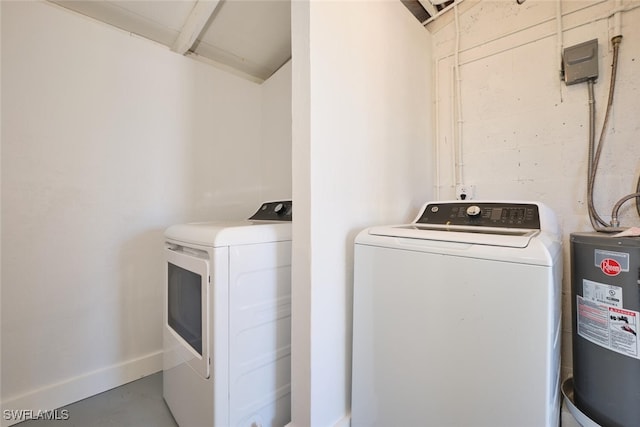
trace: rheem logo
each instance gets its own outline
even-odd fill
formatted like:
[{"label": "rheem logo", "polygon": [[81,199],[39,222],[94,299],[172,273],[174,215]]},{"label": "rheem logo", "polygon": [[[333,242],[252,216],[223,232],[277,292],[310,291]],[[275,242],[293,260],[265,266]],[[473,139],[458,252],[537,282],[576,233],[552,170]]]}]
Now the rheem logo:
[{"label": "rheem logo", "polygon": [[622,271],[620,263],[613,259],[609,258],[606,258],[601,261],[600,267],[604,274],[611,276],[617,276]]}]

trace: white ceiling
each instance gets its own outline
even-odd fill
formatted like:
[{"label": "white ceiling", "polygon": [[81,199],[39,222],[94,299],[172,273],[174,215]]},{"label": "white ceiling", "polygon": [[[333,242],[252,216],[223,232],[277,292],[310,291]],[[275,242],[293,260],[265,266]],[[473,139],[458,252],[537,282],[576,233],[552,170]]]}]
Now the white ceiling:
[{"label": "white ceiling", "polygon": [[167,46],[181,54],[198,55],[256,81],[264,81],[291,58],[291,33],[290,0],[132,0],[126,1],[104,0],[48,0],[61,6],[135,34],[142,36]]}]

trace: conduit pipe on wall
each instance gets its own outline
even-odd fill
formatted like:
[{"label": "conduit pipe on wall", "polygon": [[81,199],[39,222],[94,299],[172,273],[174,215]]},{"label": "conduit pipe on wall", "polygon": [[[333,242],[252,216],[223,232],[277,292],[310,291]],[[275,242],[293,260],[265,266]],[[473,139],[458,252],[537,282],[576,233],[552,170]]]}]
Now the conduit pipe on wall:
[{"label": "conduit pipe on wall", "polygon": [[457,181],[457,148],[458,140],[456,137],[457,133],[456,126],[456,103],[455,101],[456,97],[455,93],[456,89],[455,85],[456,81],[455,65],[452,65],[450,69],[451,75],[450,83],[451,103],[450,109],[451,125],[451,132],[452,138],[450,150],[451,164],[451,184],[453,189],[455,190],[455,185]]},{"label": "conduit pipe on wall", "polygon": [[[440,108],[441,102],[440,81],[440,65],[442,61],[451,57],[455,58],[454,62],[457,63],[457,68],[466,64],[459,61],[459,54],[465,51],[469,51],[489,43],[500,40],[504,38],[520,32],[543,24],[558,18],[554,16],[528,26],[501,35],[476,45],[473,45],[463,50],[459,49],[459,21],[457,21],[456,32],[456,44],[455,51],[441,57],[437,58],[434,62],[436,70],[435,75],[436,96],[435,103],[435,160],[436,164],[435,171],[436,175],[435,180],[435,188],[436,196],[439,200],[442,186],[441,176],[442,172],[440,167],[441,143]],[[451,160],[452,188],[458,179],[456,177],[456,145],[461,139],[456,140],[454,118],[456,118],[454,97],[461,102],[461,96],[456,98],[454,84],[457,79],[452,69],[451,76],[451,93],[452,105],[451,109],[452,125]],[[456,0],[453,4],[440,11],[439,16],[453,9],[456,16],[459,20],[459,11],[456,7],[465,0]],[[567,13],[565,15],[573,14],[594,5],[595,4],[591,4]],[[436,17],[433,17],[423,23],[425,25],[432,21]],[[599,0],[596,4],[608,1],[609,0]],[[539,40],[549,37],[546,35],[535,40]],[[459,126],[462,127],[462,121],[460,116]],[[482,59],[493,54],[480,58],[474,60]]]},{"label": "conduit pipe on wall", "polygon": [[[467,47],[459,51],[459,53],[464,53],[524,31],[530,29],[537,27],[557,19],[556,15],[543,19],[537,22],[518,29],[500,35],[495,37]],[[636,3],[631,5],[612,10],[606,14],[597,17],[562,29],[562,33],[572,30],[606,19],[608,19],[618,13],[627,12],[640,8],[640,3]],[[461,66],[516,48],[557,35],[557,30],[552,33],[545,34],[529,41],[504,49],[464,62],[460,62]],[[561,12],[561,17],[564,18],[587,9],[597,6],[600,4],[605,3],[610,0],[600,0],[594,2],[567,12]],[[440,57],[435,60],[436,66],[443,60],[447,59],[455,55],[453,52]],[[463,0],[457,0],[461,4]],[[448,10],[451,6],[441,12]]]},{"label": "conduit pipe on wall", "polygon": [[461,85],[460,66],[459,56],[460,48],[460,32],[459,19],[458,0],[454,0],[454,12],[455,30],[456,34],[455,39],[455,57],[454,64],[455,70],[456,90],[455,94],[457,111],[457,133],[456,137],[457,143],[457,179],[456,184],[464,184],[463,146],[463,136],[462,101]]},{"label": "conduit pipe on wall", "polygon": [[[519,29],[505,33],[457,51],[458,54],[470,51],[529,29],[540,26],[558,18],[556,8],[556,14],[551,17],[545,18],[540,21]],[[640,3],[636,3],[625,6],[617,7],[605,14],[590,20],[578,23],[568,27],[562,26],[562,32],[573,30],[614,16],[640,8]],[[459,61],[458,66],[466,65],[513,49],[558,35],[557,28],[555,32],[544,34],[536,38],[505,49],[501,49],[482,56],[470,59],[466,61]],[[441,128],[439,123],[440,113],[440,100],[437,96],[435,102],[436,117],[437,121],[435,129],[436,158],[436,162],[439,163],[439,155],[442,153],[439,146],[441,142]],[[594,2],[567,12],[560,11],[562,19],[574,14],[607,2],[609,0],[600,0]],[[449,53],[439,57],[434,61],[436,72],[436,91],[439,91],[440,82],[439,73],[441,62],[454,56],[454,53]],[[436,179],[437,185],[436,189],[438,193],[441,187],[441,170],[438,170]],[[441,15],[452,9],[454,5],[452,4],[441,11],[437,16]],[[424,26],[434,19],[433,18],[426,20]],[[452,167],[455,163],[455,156],[452,160]],[[456,3],[461,3],[465,0],[457,0]]]},{"label": "conduit pipe on wall", "polygon": [[[515,45],[489,53],[483,56],[476,57],[469,60],[460,62],[460,66],[462,66],[511,50],[555,36],[556,32],[554,32],[542,35],[534,39]],[[508,33],[468,48],[461,50],[462,53],[498,40],[517,33],[546,23],[555,18],[548,18],[536,24],[525,27],[519,30]],[[567,32],[600,21],[611,18],[616,13],[612,11],[593,19],[566,27],[563,27],[563,32]],[[629,12],[634,10],[640,8],[640,2],[637,2],[632,5],[622,8],[619,12]],[[598,3],[594,3],[579,9],[567,13],[563,13],[563,17],[567,16],[587,8],[594,6]],[[446,59],[452,56],[452,53],[438,58],[438,61]],[[606,2],[608,0],[601,0],[599,3]]]},{"label": "conduit pipe on wall", "polygon": [[562,93],[562,84],[563,62],[562,58],[563,54],[563,39],[562,16],[562,0],[557,0],[556,5],[556,23],[557,45],[557,59],[559,62],[558,66],[558,70],[560,89],[560,102],[563,102]]},{"label": "conduit pipe on wall", "polygon": [[[554,15],[543,19],[537,22],[525,26],[499,35],[476,44],[473,44],[461,49],[459,53],[464,53],[489,44],[503,39],[508,37],[553,21],[557,19],[555,13]],[[541,40],[557,35],[557,30],[552,33],[545,34],[525,43],[507,48],[466,62],[461,62],[460,65],[465,65],[480,59],[483,59],[505,51]],[[608,0],[599,0],[568,12],[562,12],[562,19],[574,14],[610,1]],[[605,15],[568,27],[562,29],[563,33],[604,19],[607,19],[613,15],[613,12],[610,12]],[[627,12],[640,7],[640,3],[622,9],[621,12]],[[449,53],[438,58],[436,62],[452,57],[455,53]]]},{"label": "conduit pipe on wall", "polygon": [[440,117],[438,109],[440,92],[439,87],[439,73],[435,72],[435,106],[436,104],[435,113],[435,142],[434,146],[435,168],[435,185],[435,200],[440,200],[440,163],[439,124],[439,119]]},{"label": "conduit pipe on wall", "polygon": [[621,23],[623,7],[622,6],[622,0],[616,0],[614,4],[614,23],[613,38],[618,36],[622,37],[622,27]]}]

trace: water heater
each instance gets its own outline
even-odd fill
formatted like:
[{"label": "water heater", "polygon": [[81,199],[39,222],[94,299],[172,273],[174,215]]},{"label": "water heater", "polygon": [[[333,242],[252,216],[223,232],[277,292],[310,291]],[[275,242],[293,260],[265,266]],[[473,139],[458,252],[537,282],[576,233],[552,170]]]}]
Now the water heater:
[{"label": "water heater", "polygon": [[638,336],[640,313],[640,238],[627,237],[618,238],[602,233],[572,233],[571,238],[572,314],[573,330],[573,371],[574,397],[577,408],[598,424],[609,427],[637,427],[640,419],[640,343]]}]

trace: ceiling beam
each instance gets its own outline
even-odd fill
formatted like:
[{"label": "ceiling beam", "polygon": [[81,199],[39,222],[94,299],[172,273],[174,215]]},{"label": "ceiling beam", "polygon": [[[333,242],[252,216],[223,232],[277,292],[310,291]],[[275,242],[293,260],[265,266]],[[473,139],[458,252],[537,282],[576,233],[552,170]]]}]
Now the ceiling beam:
[{"label": "ceiling beam", "polygon": [[435,16],[438,12],[436,8],[432,3],[430,0],[419,0],[419,2],[425,9],[429,14],[431,17]]},{"label": "ceiling beam", "polygon": [[184,54],[189,51],[202,31],[216,9],[221,2],[221,0],[198,0],[195,4],[181,31],[181,32],[175,41],[171,49],[177,53]]}]

